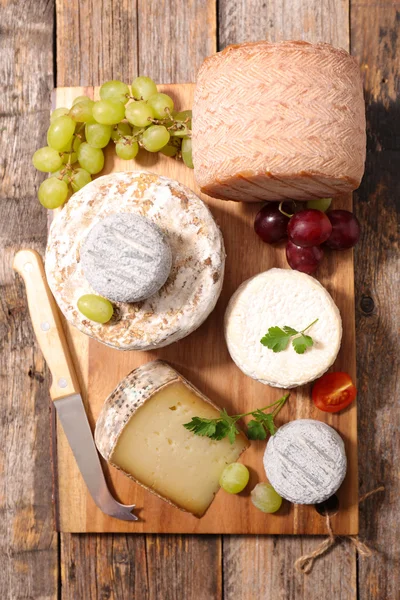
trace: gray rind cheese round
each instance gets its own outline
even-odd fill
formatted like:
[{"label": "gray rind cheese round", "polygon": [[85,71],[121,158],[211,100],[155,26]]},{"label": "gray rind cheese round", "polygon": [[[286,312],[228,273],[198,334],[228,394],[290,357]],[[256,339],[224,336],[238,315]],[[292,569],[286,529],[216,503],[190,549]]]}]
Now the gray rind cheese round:
[{"label": "gray rind cheese round", "polygon": [[[185,337],[197,329],[213,310],[222,289],[225,259],[225,254],[222,234],[207,206],[189,189],[178,182],[149,172],[138,171],[115,173],[98,178],[74,194],[55,217],[50,229],[46,255],[46,273],[49,285],[62,312],[68,321],[84,333],[107,345],[123,350],[149,350],[166,346]],[[115,303],[113,317],[108,324],[100,324],[89,320],[77,310],[77,301],[81,295],[95,293],[84,274],[80,257],[82,246],[92,227],[108,216],[121,212],[137,214],[148,219],[159,227],[167,241],[172,253],[172,264],[170,274],[164,286],[150,298],[136,303]]]},{"label": "gray rind cheese round", "polygon": [[107,216],[92,228],[83,244],[80,256],[84,275],[97,293],[113,301],[122,302],[137,302],[148,298],[157,292],[165,283],[170,272],[172,261],[171,250],[163,234],[157,225],[145,218],[133,213],[120,213]]},{"label": "gray rind cheese round", "polygon": [[269,439],[264,456],[264,468],[269,481],[276,491],[284,498],[291,502],[299,504],[312,504],[324,502],[336,492],[346,476],[347,462],[343,440],[333,428],[319,421],[308,419],[303,419],[290,422],[283,426]]},{"label": "gray rind cheese round", "polygon": [[[342,329],[340,313],[329,293],[315,278],[294,270],[273,268],[244,282],[232,296],[225,314],[225,338],[230,355],[239,368],[247,375],[265,384],[282,388],[290,388],[303,385],[320,377],[334,362],[340,348]],[[271,326],[281,327],[288,326],[300,332],[317,319],[319,320],[306,332],[313,338],[313,346],[301,354],[297,354],[290,342],[285,350],[276,353],[259,342]]]}]

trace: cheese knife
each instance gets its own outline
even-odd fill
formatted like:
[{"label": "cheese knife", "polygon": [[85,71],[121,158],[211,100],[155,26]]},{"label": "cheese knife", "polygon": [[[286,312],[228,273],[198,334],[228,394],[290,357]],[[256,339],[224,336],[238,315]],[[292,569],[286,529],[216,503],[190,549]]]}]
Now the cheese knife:
[{"label": "cheese knife", "polygon": [[52,375],[50,394],[55,406],[58,418],[61,423],[83,478],[95,503],[105,514],[121,520],[134,521],[138,519],[132,512],[136,505],[123,505],[116,501],[108,489],[82,399],[80,394],[79,385],[62,326],[59,310],[48,286],[41,257],[35,250],[21,250],[15,255],[13,267],[22,277],[25,283],[29,310],[33,326],[38,342]]}]

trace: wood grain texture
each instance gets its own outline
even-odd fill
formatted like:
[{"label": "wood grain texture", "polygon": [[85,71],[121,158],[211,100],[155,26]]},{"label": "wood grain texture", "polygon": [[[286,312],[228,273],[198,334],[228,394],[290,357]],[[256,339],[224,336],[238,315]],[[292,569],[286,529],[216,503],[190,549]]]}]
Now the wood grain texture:
[{"label": "wood grain texture", "polygon": [[398,358],[400,353],[399,332],[400,317],[399,294],[400,285],[399,264],[400,156],[400,3],[367,1],[352,4],[351,19],[352,52],[359,59],[364,76],[367,117],[368,145],[366,171],[361,187],[355,194],[355,211],[362,225],[362,236],[356,251],[357,329],[359,401],[360,461],[360,491],[367,491],[382,483],[386,486],[386,492],[365,502],[361,509],[361,536],[369,541],[377,551],[373,558],[360,562],[358,573],[361,600],[398,599],[400,591],[400,531],[399,526],[400,492],[400,364]]},{"label": "wood grain texture", "polygon": [[272,42],[286,40],[301,40],[315,42],[323,41],[348,50],[349,44],[349,0],[293,0],[285,2],[281,0],[273,0],[266,2],[262,0],[218,0],[219,27],[218,31],[219,51],[230,44],[236,44],[251,41],[267,40]]},{"label": "wood grain texture", "polygon": [[46,240],[46,215],[37,201],[36,188],[44,176],[35,171],[31,165],[31,156],[36,148],[45,142],[50,91],[53,86],[52,57],[53,8],[51,3],[39,0],[26,6],[22,3],[2,1],[0,11],[0,132],[1,148],[0,173],[0,454],[0,598],[5,599],[29,598],[40,600],[57,598],[57,537],[53,525],[51,457],[49,440],[50,418],[48,391],[49,379],[42,356],[37,347],[29,318],[22,281],[12,270],[12,262],[15,251],[24,245],[33,246],[42,251]]},{"label": "wood grain texture", "polygon": [[[283,247],[274,248],[261,242],[253,232],[253,223],[260,204],[245,205],[213,199],[199,192],[192,172],[182,162],[141,152],[136,161],[122,161],[116,157],[114,147],[106,148],[105,173],[145,168],[177,180],[194,190],[208,205],[222,230],[227,254],[226,269],[222,294],[213,313],[197,331],[179,342],[156,351],[144,352],[121,352],[90,339],[82,354],[78,350],[76,368],[87,385],[84,395],[90,415],[95,422],[105,400],[122,378],[139,365],[158,358],[165,360],[180,372],[212,400],[232,413],[247,412],[263,405],[271,403],[281,395],[281,391],[254,381],[243,374],[229,357],[223,333],[223,320],[228,301],[239,285],[250,277],[271,267],[288,268]],[[312,506],[296,506],[287,504],[278,515],[267,516],[254,508],[249,497],[237,497],[220,492],[205,515],[198,519],[167,504],[128,479],[119,470],[109,467],[109,475],[114,489],[122,502],[133,504],[142,509],[141,520],[135,523],[115,520],[105,515],[95,507],[85,488],[78,491],[75,483],[81,478],[59,428],[58,465],[60,530],[66,532],[102,532],[201,533],[291,533],[323,534],[326,530],[325,522]],[[316,418],[334,426],[344,439],[348,461],[347,476],[339,491],[340,511],[332,519],[334,529],[341,534],[358,533],[358,513],[356,405],[339,415],[330,415],[317,410],[310,401],[310,385],[291,390],[291,398],[278,417],[280,423],[299,418]],[[343,335],[341,348],[332,370],[346,370],[355,378],[355,338],[353,262],[352,252],[346,252],[339,257],[334,253],[329,254],[319,270],[318,278],[330,292],[339,308],[343,322]],[[266,480],[262,460],[265,444],[255,442],[243,456],[244,463],[249,466],[252,474],[249,490],[259,481]],[[195,86],[191,84],[159,87],[163,91],[170,93],[180,110],[191,106]],[[56,106],[70,106],[74,97],[82,94],[82,88],[57,88],[56,93]],[[334,201],[336,207],[351,208],[351,197],[345,196]],[[84,344],[85,336],[70,327],[70,333]],[[98,97],[98,87],[93,92],[87,89],[90,96]],[[248,251],[242,254],[243,243]]]},{"label": "wood grain texture", "polygon": [[[224,554],[224,597],[228,600],[238,597],[248,600],[253,597],[253,590],[257,590],[260,598],[267,600],[277,597],[288,599],[302,597],[312,600],[318,600],[330,593],[341,600],[353,600],[357,597],[356,582],[356,555],[354,549],[341,546],[333,550],[319,562],[310,576],[305,578],[296,574],[293,567],[296,558],[305,553],[312,551],[317,542],[306,538],[252,538],[234,536],[223,538]],[[343,0],[339,1],[307,2],[297,1],[285,3],[274,1],[266,3],[261,0],[219,0],[219,50],[229,44],[264,39],[272,41],[287,39],[301,39],[312,42],[325,41],[349,50],[349,1]],[[254,569],[253,564],[261,564],[264,568]],[[237,572],[242,573],[243,577],[234,578]],[[344,365],[343,370],[348,370],[348,366]],[[342,255],[336,256],[339,261]],[[267,573],[264,565],[268,565]]]}]

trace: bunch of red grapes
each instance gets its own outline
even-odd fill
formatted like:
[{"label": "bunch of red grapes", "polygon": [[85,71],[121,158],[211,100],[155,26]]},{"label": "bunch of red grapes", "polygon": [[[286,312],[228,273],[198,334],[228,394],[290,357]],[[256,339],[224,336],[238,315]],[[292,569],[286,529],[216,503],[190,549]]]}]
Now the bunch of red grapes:
[{"label": "bunch of red grapes", "polygon": [[[283,203],[269,202],[257,214],[254,225],[255,231],[264,242],[271,244],[287,240],[286,249],[286,256],[289,266],[293,269],[309,274],[314,273],[323,259],[325,249],[340,250],[352,248],[358,242],[360,235],[360,226],[356,217],[350,212],[346,210],[330,210],[326,213],[315,208],[306,208],[296,212],[294,203],[287,202]],[[324,202],[330,204],[329,200],[322,199],[312,204],[324,206]]]}]

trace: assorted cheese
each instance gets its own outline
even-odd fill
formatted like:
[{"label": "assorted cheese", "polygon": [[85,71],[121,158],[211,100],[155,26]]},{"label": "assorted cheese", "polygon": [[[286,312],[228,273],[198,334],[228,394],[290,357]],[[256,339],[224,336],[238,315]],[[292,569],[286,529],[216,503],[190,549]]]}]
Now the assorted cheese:
[{"label": "assorted cheese", "polygon": [[347,462],[343,440],[333,428],[322,422],[308,419],[301,419],[286,424],[279,428],[275,435],[269,439],[264,456],[264,466],[267,477],[274,488],[282,497],[294,503],[303,504],[312,504],[324,502],[338,490],[346,474]]},{"label": "assorted cheese", "polygon": [[[49,285],[62,312],[69,322],[85,333],[108,345],[123,350],[148,350],[166,346],[185,337],[198,328],[213,310],[221,292],[224,274],[225,254],[222,234],[206,205],[190,190],[176,181],[147,172],[114,173],[98,178],[74,194],[55,218],[51,226],[46,254],[46,272]],[[113,319],[105,325],[88,320],[78,311],[77,302],[80,297],[95,292],[85,275],[80,255],[91,230],[106,218],[117,213],[131,213],[146,218],[157,226],[162,233],[172,253],[172,266],[166,282],[156,293],[138,303],[121,302],[117,306]],[[97,285],[99,278],[89,266],[89,278]],[[113,247],[112,253],[117,256],[118,245],[115,239],[110,241]],[[155,278],[158,286],[165,272],[161,270]],[[130,284],[125,286],[125,291],[129,293],[131,289]],[[120,269],[120,265],[115,265],[115,269]],[[111,282],[112,290],[116,287]]]},{"label": "assorted cheese", "polygon": [[124,379],[106,401],[96,425],[95,440],[99,451],[107,461],[143,486],[171,504],[200,517],[205,513],[219,488],[219,479],[226,465],[236,461],[249,444],[246,437],[241,433],[232,445],[227,438],[217,441],[195,435],[182,426],[194,417],[218,418],[220,409],[171,367],[164,362],[155,361],[138,368]]},{"label": "assorted cheese", "polygon": [[170,273],[172,261],[171,251],[167,241],[159,227],[146,218],[134,213],[118,213],[107,216],[92,228],[83,244],[80,254],[80,258],[84,275],[94,290],[99,294],[113,301],[126,302],[136,302],[144,300],[157,292],[165,283]]},{"label": "assorted cheese", "polygon": [[[314,278],[298,271],[273,268],[244,282],[232,296],[225,314],[225,336],[230,355],[239,368],[247,375],[265,384],[282,388],[290,388],[302,385],[319,377],[333,364],[339,351],[342,333],[341,317],[339,311],[327,290]],[[277,327],[289,326],[299,331],[318,319],[309,332],[315,344],[303,354],[297,354],[290,343],[285,350],[276,353],[262,345],[260,341],[270,327]]]},{"label": "assorted cheese", "polygon": [[195,177],[202,191],[217,198],[244,201],[282,200],[286,199],[307,200],[314,198],[329,197],[348,192],[358,187],[363,174],[366,151],[366,128],[362,81],[358,64],[347,52],[324,43],[312,44],[300,41],[273,43],[263,41],[232,46],[206,59],[198,75],[193,107],[193,158]]}]

